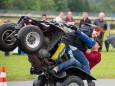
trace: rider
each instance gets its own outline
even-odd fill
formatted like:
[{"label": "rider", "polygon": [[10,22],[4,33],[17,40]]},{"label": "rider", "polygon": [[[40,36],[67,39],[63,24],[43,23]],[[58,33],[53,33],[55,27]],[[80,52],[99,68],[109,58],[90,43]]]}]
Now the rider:
[{"label": "rider", "polygon": [[[68,56],[68,60],[65,61],[53,68],[55,69],[52,69],[56,72],[58,72],[65,68],[70,66],[72,65],[77,66],[81,68],[82,68],[83,65],[83,70],[87,72],[89,75],[90,73],[89,63],[88,61],[82,52],[84,52],[88,49],[86,48],[92,48],[96,42],[95,38],[100,35],[101,32],[103,32],[101,28],[97,26],[86,26],[84,27],[79,29],[74,32],[68,33],[66,36],[62,37],[62,41],[58,48],[54,54],[51,58],[53,61],[54,59],[57,64],[58,62],[65,52],[66,52],[66,53]],[[86,80],[88,81],[88,85],[91,86],[95,86],[95,84],[91,81],[93,80]],[[73,27],[71,28],[75,28],[77,27]],[[82,32],[86,32],[85,34]],[[79,63],[80,61],[81,65]],[[75,56],[75,60],[74,58]]]}]

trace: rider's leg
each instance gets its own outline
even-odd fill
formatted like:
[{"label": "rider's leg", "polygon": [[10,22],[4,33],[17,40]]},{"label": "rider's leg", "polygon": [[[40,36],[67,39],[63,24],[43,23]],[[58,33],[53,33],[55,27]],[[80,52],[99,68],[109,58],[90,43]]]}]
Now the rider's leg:
[{"label": "rider's leg", "polygon": [[81,63],[74,58],[70,58],[72,59],[69,59],[65,61],[60,64],[57,65],[58,71],[56,72],[59,72],[63,69],[71,66],[75,66],[81,68],[82,68],[82,67]]},{"label": "rider's leg", "polygon": [[65,68],[72,66],[76,66],[77,67],[82,68],[82,66],[80,62],[74,58],[72,51],[68,45],[66,45],[65,51],[68,57],[68,60],[65,61],[60,64],[59,63],[57,67],[55,67],[54,71],[55,69],[57,73],[58,72]]},{"label": "rider's leg", "polygon": [[[83,70],[87,72],[89,75],[90,73],[90,71],[89,62],[82,52],[83,51],[81,51],[78,49],[77,49],[73,51],[73,54],[76,59],[83,65]],[[87,79],[88,84],[93,83],[92,80]]]},{"label": "rider's leg", "polygon": [[80,62],[83,66],[83,70],[87,72],[89,75],[90,73],[90,71],[89,62],[83,53],[83,52],[78,49],[77,49],[73,51],[73,54],[75,58],[79,61],[80,61]]}]

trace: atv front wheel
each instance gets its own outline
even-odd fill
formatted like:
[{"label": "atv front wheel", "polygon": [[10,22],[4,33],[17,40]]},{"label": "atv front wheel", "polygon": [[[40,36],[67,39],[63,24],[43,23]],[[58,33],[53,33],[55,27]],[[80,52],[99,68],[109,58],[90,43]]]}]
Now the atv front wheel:
[{"label": "atv front wheel", "polygon": [[4,24],[0,25],[0,50],[5,51],[11,51],[17,47],[17,41],[16,37],[17,31],[15,30],[15,26],[11,24]]},{"label": "atv front wheel", "polygon": [[47,81],[45,77],[46,76],[37,76],[33,82],[33,86],[45,86],[46,81]]},{"label": "atv front wheel", "polygon": [[61,82],[59,86],[85,86],[83,80],[77,76],[72,75],[74,76],[68,76],[63,82],[62,84]]},{"label": "atv front wheel", "polygon": [[46,78],[44,75],[42,76],[37,76],[33,82],[33,86],[57,86],[53,83],[50,83]]},{"label": "atv front wheel", "polygon": [[23,27],[19,32],[17,36],[18,41],[18,45],[20,49],[26,53],[31,54],[36,52],[40,49],[42,48],[44,41],[44,37],[42,31],[40,30],[41,29],[36,26],[32,25],[28,25],[28,26]]}]

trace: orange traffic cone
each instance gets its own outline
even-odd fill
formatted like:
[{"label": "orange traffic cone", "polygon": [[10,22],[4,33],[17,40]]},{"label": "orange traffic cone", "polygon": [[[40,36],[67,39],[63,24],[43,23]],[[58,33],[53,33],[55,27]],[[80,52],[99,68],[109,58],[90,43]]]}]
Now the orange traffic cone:
[{"label": "orange traffic cone", "polygon": [[6,78],[5,67],[2,67],[1,73],[0,76],[0,86],[7,86],[7,83],[6,80],[7,82]]}]

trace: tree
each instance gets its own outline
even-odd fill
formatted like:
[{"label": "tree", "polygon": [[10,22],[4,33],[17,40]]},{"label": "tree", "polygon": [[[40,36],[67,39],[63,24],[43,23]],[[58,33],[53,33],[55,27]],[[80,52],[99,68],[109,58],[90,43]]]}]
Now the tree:
[{"label": "tree", "polygon": [[55,4],[56,11],[68,11],[69,10],[68,7],[68,0],[52,0],[56,3]]},{"label": "tree", "polygon": [[88,0],[68,0],[69,4],[68,3],[68,8],[72,11],[77,12],[90,11],[90,8]]},{"label": "tree", "polygon": [[71,10],[69,11],[77,12],[81,12],[85,11],[92,12],[97,12],[101,11],[108,12],[113,12],[115,11],[114,6],[115,0],[0,0],[0,9],[13,10],[29,10],[38,12],[41,11],[51,11],[49,12],[53,11],[51,12],[58,11],[66,11],[64,12]]},{"label": "tree", "polygon": [[39,2],[40,8],[40,10],[47,11],[54,11],[55,9],[55,4],[53,0],[43,0]]},{"label": "tree", "polygon": [[20,0],[0,0],[1,1],[0,6],[0,8],[4,9],[17,10],[35,10],[39,11],[42,10],[46,11],[47,9],[47,11],[52,10],[50,11],[54,10],[52,11],[56,10],[54,8],[55,4],[53,0],[41,0],[43,1],[39,0],[22,0],[24,1]]},{"label": "tree", "polygon": [[90,6],[88,0],[81,0],[83,1],[82,4],[83,2],[83,7],[82,11],[86,11],[89,12],[90,10]]},{"label": "tree", "polygon": [[102,3],[98,6],[100,7],[99,11],[110,12],[114,12],[115,10],[115,0],[101,0],[100,2]]},{"label": "tree", "polygon": [[13,1],[14,0],[0,0],[0,8],[3,9],[10,9],[12,5],[9,3]]}]

